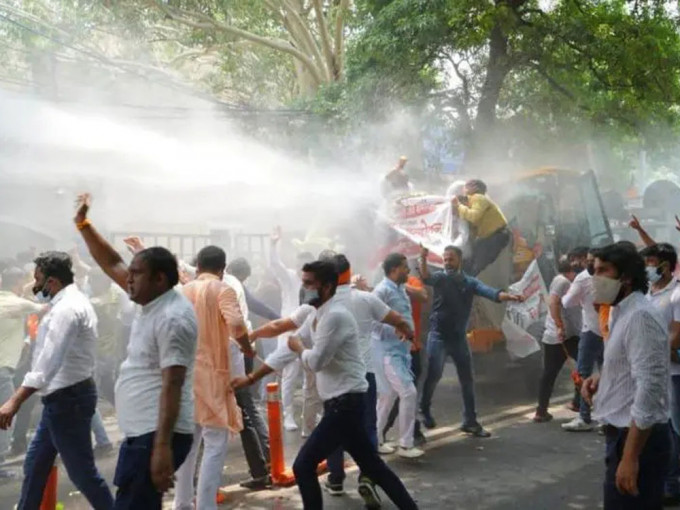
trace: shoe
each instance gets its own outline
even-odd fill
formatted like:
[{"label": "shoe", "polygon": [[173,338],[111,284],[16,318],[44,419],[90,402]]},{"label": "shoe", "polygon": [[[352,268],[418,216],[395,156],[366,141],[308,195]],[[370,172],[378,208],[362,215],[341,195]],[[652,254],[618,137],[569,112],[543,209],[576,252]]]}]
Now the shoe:
[{"label": "shoe", "polygon": [[433,429],[437,426],[435,421],[430,412],[422,412],[422,416],[423,418],[422,422],[424,427],[428,429]]},{"label": "shoe", "polygon": [[475,423],[470,425],[463,425],[460,430],[475,437],[480,438],[487,438],[491,437],[491,433],[486,430],[479,423]]},{"label": "shoe", "polygon": [[284,418],[284,429],[287,431],[296,431],[298,430],[298,426],[293,417],[289,415]]},{"label": "shoe", "polygon": [[395,452],[395,448],[391,446],[386,443],[383,443],[378,446],[378,453],[382,455],[387,455],[392,454]]},{"label": "shoe", "polygon": [[324,484],[324,489],[332,496],[341,496],[345,494],[345,491],[342,483],[333,483],[327,478]]},{"label": "shoe", "polygon": [[536,411],[536,412],[532,420],[533,422],[538,423],[543,423],[550,422],[553,418],[553,417],[549,412],[545,411]]},{"label": "shoe", "polygon": [[424,455],[425,453],[424,451],[418,448],[414,447],[409,448],[399,447],[397,454],[398,455],[403,458],[407,458],[411,459],[418,458]]},{"label": "shoe", "polygon": [[427,440],[425,436],[424,436],[422,432],[418,431],[417,433],[414,433],[414,446],[420,447],[427,443]]},{"label": "shoe", "polygon": [[591,423],[587,423],[579,416],[570,421],[561,425],[562,429],[566,431],[579,432],[591,431],[594,429],[594,425]]},{"label": "shoe", "polygon": [[273,486],[271,477],[269,475],[259,478],[254,478],[239,483],[240,487],[253,491],[259,491],[269,489]]},{"label": "shoe", "polygon": [[113,445],[110,443],[94,446],[93,453],[96,458],[101,458],[113,453],[114,449]]},{"label": "shoe", "polygon": [[377,510],[381,508],[381,499],[375,487],[375,484],[367,477],[360,474],[358,487],[358,491],[363,500],[364,500],[365,508],[369,510]]}]

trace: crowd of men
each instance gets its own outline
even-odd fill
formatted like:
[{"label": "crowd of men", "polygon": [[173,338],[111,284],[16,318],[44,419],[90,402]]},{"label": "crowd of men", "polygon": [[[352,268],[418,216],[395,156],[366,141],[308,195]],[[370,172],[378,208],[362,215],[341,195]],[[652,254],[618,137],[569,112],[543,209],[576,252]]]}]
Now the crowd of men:
[{"label": "crowd of men", "polygon": [[[472,180],[452,200],[452,212],[475,236],[469,247],[449,246],[443,251],[443,270],[433,270],[429,251],[423,246],[413,275],[407,257],[393,252],[382,261],[382,277],[372,289],[366,279],[352,273],[351,261],[338,252],[299,253],[294,268],[285,267],[280,252],[280,229],[272,237],[270,268],[272,288],[256,297],[245,285],[252,272],[246,259],[229,260],[217,245],[201,248],[190,266],[162,247],[144,247],[138,238],[126,241],[134,255],[128,265],[88,219],[90,196],[80,196],[74,222],[93,261],[89,266],[74,253],[46,252],[31,261],[17,260],[3,269],[0,296],[0,453],[24,450],[31,409],[39,400],[44,408],[26,455],[19,510],[39,508],[50,470],[58,453],[71,480],[94,509],[161,509],[163,493],[174,485],[174,509],[215,509],[230,436],[239,434],[252,477],[241,484],[252,491],[271,487],[268,433],[251,387],[279,375],[285,429],[298,430],[293,397],[301,378],[303,387],[302,434],[305,440],[292,466],[305,509],[323,508],[317,465],[327,459],[329,471],[323,487],[332,497],[344,495],[344,451],[359,466],[358,491],[368,508],[381,508],[381,491],[400,509],[419,508],[407,488],[381,457],[393,453],[410,460],[425,455],[422,427],[435,428],[432,401],[448,355],[455,364],[463,399],[461,431],[479,438],[491,436],[477,420],[472,361],[467,335],[474,296],[496,302],[522,301],[524,297],[483,284],[477,277],[511,241],[506,219],[480,180]],[[636,221],[632,223],[647,246],[642,252],[625,241],[599,249],[577,248],[559,261],[559,274],[550,285],[549,312],[542,341],[544,359],[535,422],[550,421],[549,401],[557,375],[568,358],[576,360],[574,407],[579,416],[562,427],[568,431],[593,431],[596,419],[606,437],[605,509],[655,509],[680,496],[680,356],[680,292],[674,274],[678,257],[672,245],[655,243]],[[113,451],[97,407],[101,396],[115,406],[116,419],[123,434],[114,480],[115,497],[96,467],[97,454]],[[420,360],[422,305],[431,301],[425,360]],[[263,319],[255,329],[250,321],[257,315]],[[395,428],[395,442],[387,440],[391,428]]]}]

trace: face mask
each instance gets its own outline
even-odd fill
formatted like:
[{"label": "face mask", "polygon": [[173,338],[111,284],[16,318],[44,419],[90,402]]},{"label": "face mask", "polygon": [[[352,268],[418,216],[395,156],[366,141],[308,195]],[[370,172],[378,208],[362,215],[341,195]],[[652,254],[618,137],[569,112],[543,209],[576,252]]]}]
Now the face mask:
[{"label": "face mask", "polygon": [[318,289],[309,289],[303,288],[302,290],[301,303],[306,304],[316,307],[321,304],[321,300],[320,295]]},{"label": "face mask", "polygon": [[45,284],[42,288],[38,289],[33,289],[34,294],[38,303],[45,304],[50,302],[51,298]]},{"label": "face mask", "polygon": [[662,274],[661,269],[655,266],[646,266],[647,277],[650,283],[653,284],[657,283],[662,278]]},{"label": "face mask", "polygon": [[594,304],[611,304],[615,302],[620,293],[622,284],[620,280],[596,275],[592,279],[594,291]]}]

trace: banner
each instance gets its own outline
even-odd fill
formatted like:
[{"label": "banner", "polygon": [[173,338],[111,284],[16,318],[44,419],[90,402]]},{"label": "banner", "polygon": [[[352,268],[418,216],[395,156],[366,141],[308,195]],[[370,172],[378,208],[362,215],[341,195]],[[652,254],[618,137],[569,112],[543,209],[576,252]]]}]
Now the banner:
[{"label": "banner", "polygon": [[502,329],[507,342],[507,350],[516,357],[523,358],[541,349],[536,337],[529,332],[541,332],[548,310],[547,304],[548,292],[536,260],[533,260],[525,272],[520,281],[513,284],[508,288],[511,293],[523,295],[526,300],[522,303],[508,303]]}]

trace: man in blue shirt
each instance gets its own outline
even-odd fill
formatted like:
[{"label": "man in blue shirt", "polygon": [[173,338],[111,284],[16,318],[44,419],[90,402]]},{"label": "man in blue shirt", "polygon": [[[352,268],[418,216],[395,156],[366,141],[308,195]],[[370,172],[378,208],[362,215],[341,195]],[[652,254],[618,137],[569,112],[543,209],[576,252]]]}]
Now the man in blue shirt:
[{"label": "man in blue shirt", "polygon": [[490,287],[462,271],[462,252],[458,247],[448,246],[443,253],[444,271],[430,272],[427,265],[428,250],[423,247],[421,251],[420,270],[423,282],[433,287],[433,302],[430,320],[430,329],[427,342],[428,370],[424,384],[421,402],[421,410],[425,427],[433,429],[436,425],[431,413],[431,403],[435,388],[442,376],[447,355],[451,356],[455,364],[463,396],[463,422],[461,430],[477,437],[489,437],[490,433],[477,422],[475,406],[473,372],[471,355],[467,339],[467,328],[475,295],[498,302],[523,300],[522,296],[513,295]]}]

